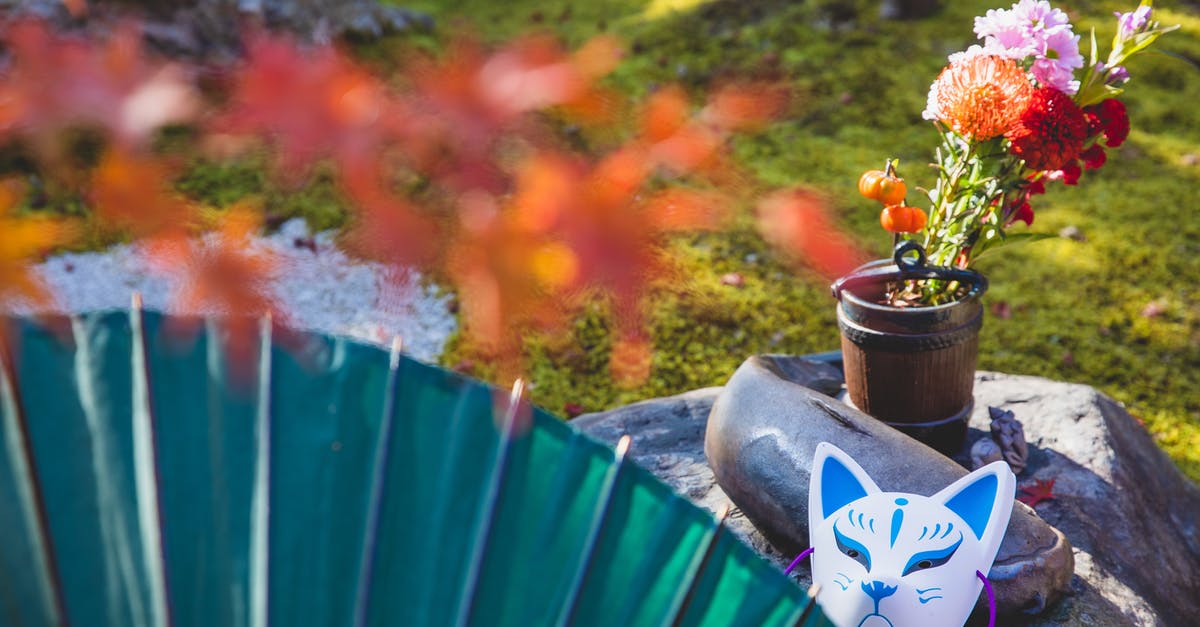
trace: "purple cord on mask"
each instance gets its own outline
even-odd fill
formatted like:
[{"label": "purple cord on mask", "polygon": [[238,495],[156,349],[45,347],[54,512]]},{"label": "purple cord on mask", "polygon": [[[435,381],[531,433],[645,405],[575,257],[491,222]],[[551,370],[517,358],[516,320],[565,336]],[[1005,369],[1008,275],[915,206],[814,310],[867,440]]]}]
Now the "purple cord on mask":
[{"label": "purple cord on mask", "polygon": [[811,547],[806,549],[792,561],[790,565],[784,570],[784,574],[790,574],[799,563],[813,553],[814,549],[815,548]]},{"label": "purple cord on mask", "polygon": [[989,618],[988,627],[995,627],[996,609],[994,593],[992,586],[985,575],[978,571],[977,570],[976,576],[983,582],[984,588],[987,594],[989,606]]}]

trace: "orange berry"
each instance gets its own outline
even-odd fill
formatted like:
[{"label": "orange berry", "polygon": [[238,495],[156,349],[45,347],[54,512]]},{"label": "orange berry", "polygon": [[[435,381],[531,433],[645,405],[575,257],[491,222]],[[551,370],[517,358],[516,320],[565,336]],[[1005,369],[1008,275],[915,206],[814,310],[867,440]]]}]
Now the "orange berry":
[{"label": "orange berry", "polygon": [[891,176],[884,176],[878,184],[878,191],[876,199],[886,205],[896,205],[902,203],[906,196],[907,189],[903,179]]},{"label": "orange berry", "polygon": [[879,192],[879,185],[881,181],[886,175],[883,171],[877,170],[870,170],[863,173],[858,183],[858,189],[863,196],[869,199],[877,200]]},{"label": "orange berry", "polygon": [[912,233],[922,230],[927,222],[927,217],[924,211],[919,208],[901,205],[892,205],[884,208],[880,216],[880,224],[887,231],[893,233]]}]

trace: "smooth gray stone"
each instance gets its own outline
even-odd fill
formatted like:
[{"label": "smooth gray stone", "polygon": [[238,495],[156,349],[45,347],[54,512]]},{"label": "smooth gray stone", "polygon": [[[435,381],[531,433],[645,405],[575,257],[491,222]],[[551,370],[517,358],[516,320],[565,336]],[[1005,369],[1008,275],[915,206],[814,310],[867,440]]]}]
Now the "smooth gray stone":
[{"label": "smooth gray stone", "polygon": [[[717,482],[772,544],[787,553],[797,553],[807,546],[808,492],[812,461],[818,442],[834,443],[858,461],[883,490],[930,495],[968,473],[957,463],[876,420],[825,395],[791,381],[773,359],[753,356],[736,371],[716,400],[707,424],[705,451]],[[1068,592],[1074,563],[1071,546],[1064,536],[1022,504],[1015,502],[1009,528],[989,576],[995,586],[998,611],[1005,614],[1038,613]]]}]

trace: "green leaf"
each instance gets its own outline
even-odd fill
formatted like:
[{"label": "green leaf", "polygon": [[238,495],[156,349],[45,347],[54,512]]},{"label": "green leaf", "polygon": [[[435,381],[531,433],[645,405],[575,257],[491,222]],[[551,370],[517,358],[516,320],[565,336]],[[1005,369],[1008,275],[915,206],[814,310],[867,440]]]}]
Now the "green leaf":
[{"label": "green leaf", "polygon": [[1096,65],[1098,61],[1098,47],[1094,28],[1092,28],[1090,34],[1090,56],[1089,71],[1088,78],[1094,73]]}]

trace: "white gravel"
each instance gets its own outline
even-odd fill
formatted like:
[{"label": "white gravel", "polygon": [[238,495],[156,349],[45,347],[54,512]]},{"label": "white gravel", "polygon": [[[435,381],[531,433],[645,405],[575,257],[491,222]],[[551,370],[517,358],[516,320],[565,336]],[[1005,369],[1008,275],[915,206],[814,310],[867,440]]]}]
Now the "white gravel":
[{"label": "white gravel", "polygon": [[[334,245],[331,231],[312,236],[317,252],[296,244],[298,238],[307,238],[311,235],[303,220],[297,219],[285,223],[277,233],[258,239],[255,244],[278,254],[281,269],[273,284],[277,300],[292,326],[301,329],[347,336],[386,346],[396,334],[402,337],[406,354],[429,363],[436,360],[456,325],[455,317],[448,309],[449,295],[439,295],[436,286],[422,284],[420,275],[414,271],[398,277],[385,266],[349,258]],[[36,267],[56,298],[55,311],[75,313],[128,308],[132,292],[141,292],[145,309],[171,312],[172,281],[148,269],[136,248],[125,244],[102,252],[57,255]],[[9,304],[0,308],[18,315],[37,311],[27,305]]]}]

